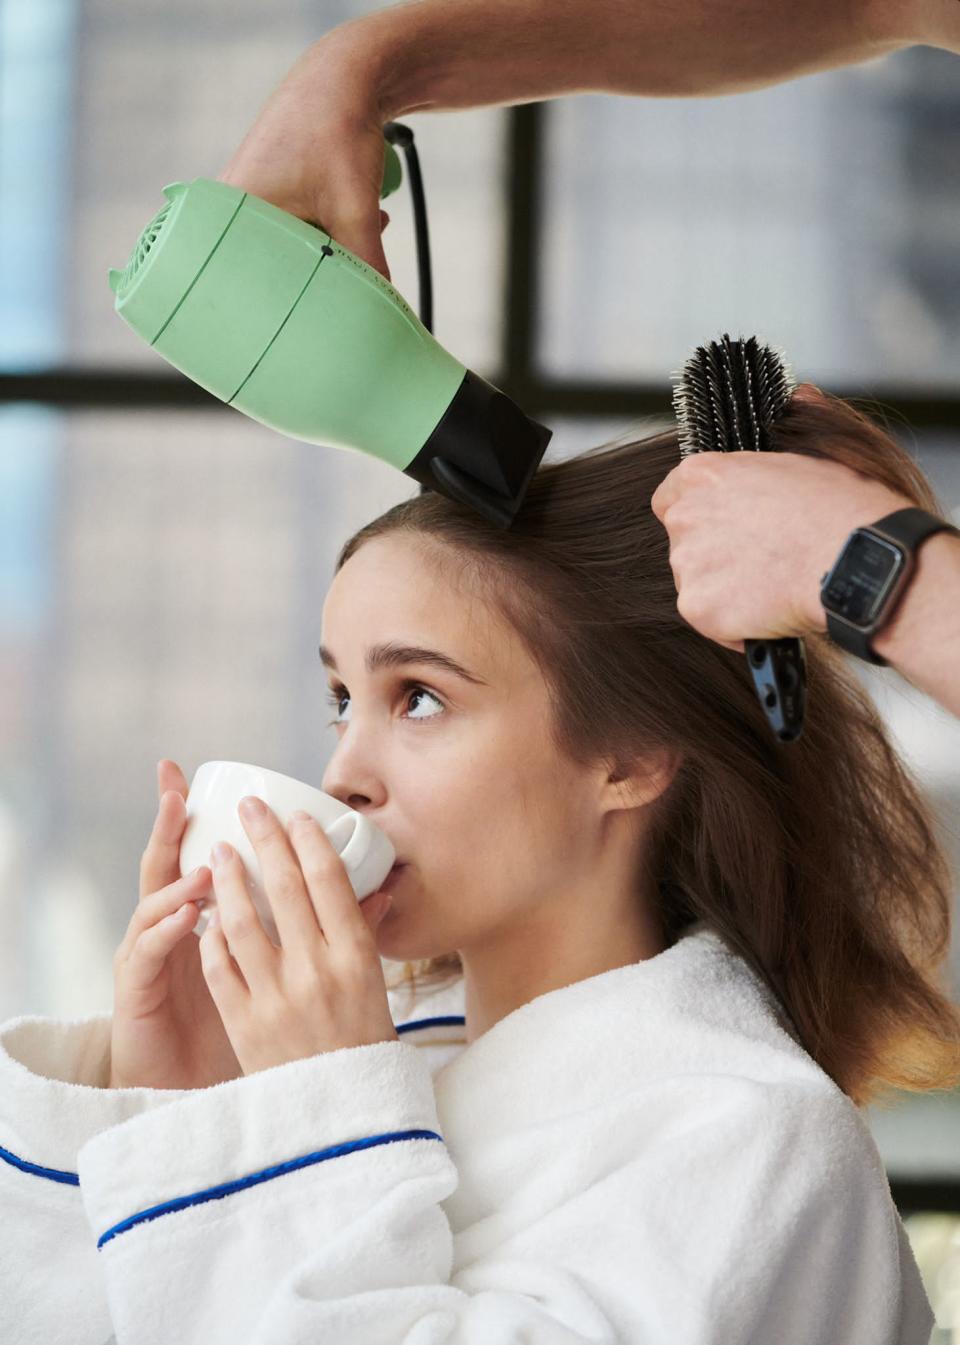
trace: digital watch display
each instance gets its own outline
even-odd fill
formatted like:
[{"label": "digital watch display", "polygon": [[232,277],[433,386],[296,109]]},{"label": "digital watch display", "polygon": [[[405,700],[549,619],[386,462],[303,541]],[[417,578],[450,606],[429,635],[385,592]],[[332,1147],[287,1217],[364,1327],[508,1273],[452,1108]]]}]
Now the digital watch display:
[{"label": "digital watch display", "polygon": [[826,577],[821,593],[822,605],[836,615],[868,632],[884,607],[899,576],[905,575],[907,559],[903,550],[864,529],[857,529],[851,536],[843,553]]},{"label": "digital watch display", "polygon": [[834,566],[822,576],[820,595],[830,637],[848,651],[867,661],[885,666],[889,662],[870,648],[870,638],[888,622],[909,582],[915,567],[915,553],[922,541],[940,531],[948,531],[960,536],[960,531],[944,520],[920,508],[908,507],[893,512],[869,527],[857,527],[849,536]]}]

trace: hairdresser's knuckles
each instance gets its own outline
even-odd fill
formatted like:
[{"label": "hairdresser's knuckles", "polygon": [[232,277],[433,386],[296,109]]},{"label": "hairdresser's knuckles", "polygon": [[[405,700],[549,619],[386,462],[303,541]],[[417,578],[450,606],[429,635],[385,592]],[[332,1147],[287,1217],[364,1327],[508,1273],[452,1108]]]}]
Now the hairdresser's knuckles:
[{"label": "hairdresser's knuckles", "polygon": [[[220,181],[256,195],[327,232],[389,280],[390,274],[380,237],[390,218],[379,206],[386,151],[378,97],[348,36],[344,42],[336,29],[304,51],[269,98],[233,155],[217,176]],[[318,169],[315,148],[320,140],[329,147]]]},{"label": "hairdresser's knuckles", "polygon": [[[820,600],[820,584],[853,529],[873,522],[913,502],[848,466],[828,459],[792,453],[709,452],[688,455],[667,476],[651,498],[651,508],[669,534],[669,560],[678,591],[678,613],[697,630],[727,647],[739,639],[826,631],[826,620]],[[818,397],[815,389],[803,395]]]}]

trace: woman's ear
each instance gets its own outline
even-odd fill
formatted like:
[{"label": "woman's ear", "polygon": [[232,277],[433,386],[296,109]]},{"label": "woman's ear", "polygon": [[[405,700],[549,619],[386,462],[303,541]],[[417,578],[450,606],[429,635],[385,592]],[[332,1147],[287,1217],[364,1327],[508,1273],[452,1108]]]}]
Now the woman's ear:
[{"label": "woman's ear", "polygon": [[669,787],[682,763],[683,755],[679,749],[664,747],[639,759],[631,766],[620,762],[608,776],[602,788],[608,795],[610,805],[625,809],[647,806],[656,801]]}]

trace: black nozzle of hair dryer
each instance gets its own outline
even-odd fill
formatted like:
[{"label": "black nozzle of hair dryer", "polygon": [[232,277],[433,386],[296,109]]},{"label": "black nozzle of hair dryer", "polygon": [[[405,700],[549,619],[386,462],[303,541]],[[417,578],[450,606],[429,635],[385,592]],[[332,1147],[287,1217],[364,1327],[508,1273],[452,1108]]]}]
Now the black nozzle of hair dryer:
[{"label": "black nozzle of hair dryer", "polygon": [[423,486],[470,507],[502,529],[510,527],[554,431],[528,417],[508,396],[467,368],[463,381],[437,426],[414,459],[402,470]]}]

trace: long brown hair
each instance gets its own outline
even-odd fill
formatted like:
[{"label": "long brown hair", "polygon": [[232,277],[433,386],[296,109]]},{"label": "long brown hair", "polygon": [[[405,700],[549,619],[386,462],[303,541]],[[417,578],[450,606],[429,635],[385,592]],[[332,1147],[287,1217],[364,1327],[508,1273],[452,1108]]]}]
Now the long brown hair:
[{"label": "long brown hair", "polygon": [[[413,534],[440,566],[470,577],[473,591],[503,614],[542,671],[552,704],[555,745],[574,762],[621,769],[659,747],[679,748],[683,761],[652,815],[647,861],[658,884],[664,933],[669,944],[693,920],[707,920],[764,977],[792,1022],[803,1048],[857,1105],[893,1102],[889,1089],[942,1090],[960,1084],[960,1013],[941,979],[950,942],[952,880],[922,788],[898,756],[872,701],[844,653],[823,634],[807,635],[807,711],[803,735],[793,744],[778,743],[769,727],[742,654],[700,635],[679,615],[666,531],[649,507],[652,493],[681,458],[674,428],[540,464],[512,526],[504,531],[434,491],[405,500],[359,530],[340,549],[337,571],[365,541],[396,532]],[[893,439],[853,405],[824,393],[820,400],[792,398],[773,430],[775,449],[833,459],[876,479],[933,513],[945,513],[919,467]],[[457,952],[403,965],[402,984],[435,986],[461,969]]]}]

